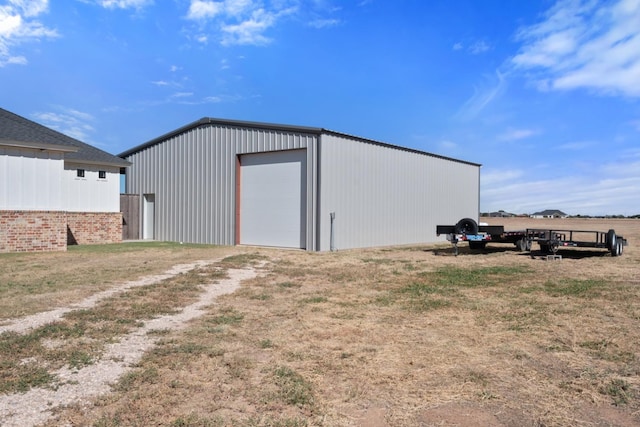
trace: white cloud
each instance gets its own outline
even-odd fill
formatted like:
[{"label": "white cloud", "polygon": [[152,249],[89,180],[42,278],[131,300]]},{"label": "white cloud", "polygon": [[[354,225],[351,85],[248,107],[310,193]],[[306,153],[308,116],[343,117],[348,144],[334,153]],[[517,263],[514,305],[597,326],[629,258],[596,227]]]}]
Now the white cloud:
[{"label": "white cloud", "polygon": [[483,169],[481,173],[481,211],[496,211],[501,209],[516,213],[530,213],[544,209],[559,209],[570,214],[595,215],[634,215],[640,213],[640,204],[637,198],[637,190],[640,186],[640,160],[636,158],[626,162],[620,161],[602,165],[592,165],[589,169],[593,172],[583,175],[575,173],[567,176],[547,176],[544,170],[530,169],[526,171],[509,169]]},{"label": "white cloud", "polygon": [[485,42],[486,41],[480,40],[475,42],[470,46],[469,45],[469,50],[472,54],[477,55],[485,52],[491,49],[490,45]]},{"label": "white cloud", "polygon": [[[265,45],[271,42],[271,38],[266,35],[267,31],[275,25],[279,19],[297,11],[297,7],[289,7],[287,1],[278,1],[266,6],[261,1],[247,0],[223,0],[219,1],[197,0],[191,0],[186,19],[197,22],[197,35],[192,38],[204,44],[208,42],[212,32],[222,45]],[[322,25],[330,25],[329,20]]]},{"label": "white cloud", "polygon": [[109,9],[134,9],[139,10],[145,7],[153,4],[153,0],[98,0],[98,4],[103,7]]},{"label": "white cloud", "polygon": [[237,44],[242,45],[263,45],[269,43],[270,39],[262,34],[275,23],[276,18],[275,14],[268,12],[263,9],[258,9],[253,12],[251,17],[238,24],[230,25],[225,25],[221,28],[224,33],[222,44],[227,45]]},{"label": "white cloud", "polygon": [[29,61],[22,55],[16,55],[11,52],[16,46],[30,42],[37,42],[44,38],[53,38],[58,36],[57,31],[46,27],[35,19],[38,15],[45,13],[48,9],[48,0],[11,0],[6,4],[0,6],[0,67],[12,64],[19,64],[24,65]]},{"label": "white cloud", "polygon": [[505,75],[496,69],[495,76],[486,75],[482,86],[474,88],[474,94],[468,99],[457,113],[456,116],[460,119],[466,120],[474,118],[479,114],[498,97],[503,93],[506,87]]},{"label": "white cloud", "polygon": [[232,16],[240,16],[247,12],[255,8],[253,0],[226,0],[224,3],[226,13]]},{"label": "white cloud", "polygon": [[338,25],[340,24],[340,21],[336,19],[318,19],[308,23],[309,26],[315,28],[319,29],[337,26]]},{"label": "white cloud", "polygon": [[558,150],[581,151],[593,146],[597,144],[596,143],[592,141],[579,141],[575,142],[572,142],[559,145],[555,147],[554,147],[557,151]]},{"label": "white cloud", "polygon": [[543,21],[521,29],[515,38],[523,43],[520,50],[510,61],[515,68],[531,71],[539,88],[543,90],[569,90],[582,88],[594,91],[601,94],[640,97],[640,0],[620,0],[609,2],[600,2],[589,0],[559,0],[545,15]]},{"label": "white cloud", "polygon": [[445,150],[446,151],[455,150],[458,146],[458,144],[452,141],[448,140],[444,140],[439,143],[441,149]]},{"label": "white cloud", "polygon": [[539,133],[539,131],[531,129],[510,129],[498,137],[499,140],[504,141],[513,141],[525,139],[535,135]]},{"label": "white cloud", "polygon": [[185,98],[192,97],[194,94],[191,92],[177,92],[170,96],[173,98]]},{"label": "white cloud", "polygon": [[453,45],[452,49],[456,51],[459,50],[463,49],[463,44],[459,42],[458,42]]},{"label": "white cloud", "polygon": [[221,2],[195,0],[191,2],[187,16],[187,18],[193,20],[197,20],[210,19],[215,17],[222,13],[224,9],[224,4],[225,3]]},{"label": "white cloud", "polygon": [[74,109],[62,107],[57,107],[58,112],[39,112],[33,115],[37,121],[50,128],[58,131],[73,138],[86,142],[95,130],[90,123],[94,121],[94,117],[90,114],[79,111]]}]

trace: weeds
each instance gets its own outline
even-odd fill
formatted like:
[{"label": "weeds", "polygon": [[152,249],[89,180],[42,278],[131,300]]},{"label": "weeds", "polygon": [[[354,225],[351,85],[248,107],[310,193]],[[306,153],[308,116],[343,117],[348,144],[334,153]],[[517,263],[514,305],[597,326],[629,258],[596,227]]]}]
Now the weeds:
[{"label": "weeds", "polygon": [[126,392],[133,389],[136,386],[143,384],[153,384],[157,382],[159,378],[159,371],[154,367],[146,367],[148,368],[134,370],[123,375],[118,381],[114,388],[114,390],[121,392]]},{"label": "weeds", "polygon": [[303,298],[300,302],[307,304],[317,304],[324,303],[328,301],[328,298],[324,296],[315,296],[313,297]]},{"label": "weeds", "polygon": [[244,315],[238,312],[234,309],[224,309],[220,315],[214,316],[208,319],[207,318],[207,322],[217,325],[232,325],[240,323],[244,319]]},{"label": "weeds", "polygon": [[219,264],[225,268],[230,268],[239,269],[247,266],[248,265],[254,265],[258,262],[266,259],[267,258],[263,255],[255,253],[249,253],[245,254],[241,254],[229,256],[223,259]]},{"label": "weeds", "polygon": [[529,269],[521,267],[498,267],[469,268],[449,267],[439,269],[434,272],[422,272],[417,274],[415,279],[405,286],[394,291],[392,295],[380,296],[375,300],[378,305],[388,305],[397,300],[402,300],[410,309],[418,311],[427,311],[449,307],[462,297],[461,292],[466,289],[489,287],[497,286],[505,281],[514,280],[529,272]]},{"label": "weeds", "polygon": [[58,379],[46,369],[39,364],[34,362],[29,362],[23,363],[12,361],[2,361],[0,364],[0,393],[8,393],[25,392],[34,387],[42,387],[50,385]]},{"label": "weeds", "polygon": [[517,266],[513,267],[503,266],[495,266],[493,267],[485,267],[473,269],[469,268],[448,267],[437,270],[434,274],[435,282],[440,286],[458,288],[490,287],[500,284],[508,285],[510,281],[519,279],[521,276],[531,272],[529,268]]},{"label": "weeds", "polygon": [[627,381],[620,379],[612,379],[609,383],[599,388],[601,394],[609,396],[612,398],[614,405],[618,406],[628,404],[631,397],[630,395],[631,389],[630,385]]},{"label": "weeds", "polygon": [[314,399],[312,387],[302,376],[289,367],[283,366],[279,366],[274,371],[275,382],[278,387],[278,395],[285,403],[299,407],[305,407],[312,406],[314,402]]},{"label": "weeds", "polygon": [[579,279],[566,279],[561,283],[550,280],[544,283],[543,287],[546,293],[554,297],[565,296],[570,296],[586,298],[592,298],[600,295],[599,291],[606,286],[606,282],[599,280],[587,279],[583,280]]}]

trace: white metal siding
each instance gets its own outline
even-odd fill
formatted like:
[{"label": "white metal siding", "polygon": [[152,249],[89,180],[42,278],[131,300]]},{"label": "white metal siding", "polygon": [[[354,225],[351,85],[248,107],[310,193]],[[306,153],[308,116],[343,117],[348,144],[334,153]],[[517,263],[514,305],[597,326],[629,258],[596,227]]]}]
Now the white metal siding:
[{"label": "white metal siding", "polygon": [[240,192],[240,243],[244,244],[298,248],[306,248],[306,150],[289,150],[274,152],[241,155]]},{"label": "white metal siding", "polygon": [[479,204],[479,166],[464,163],[331,135],[323,135],[320,144],[320,172],[319,179],[320,197],[319,220],[319,250],[330,250],[330,213],[335,212],[334,230],[336,247],[340,249],[433,242],[438,240],[435,234],[436,224],[450,224],[464,217],[478,218]]},{"label": "white metal siding", "polygon": [[54,211],[65,210],[62,189],[64,160],[62,153],[6,147],[0,147],[0,209],[7,210],[49,210]]},{"label": "white metal siding", "polygon": [[[64,200],[65,210],[72,212],[120,212],[120,171],[118,167],[87,165],[70,163],[65,165],[63,176]],[[84,178],[77,177],[77,169],[85,169],[85,174]],[[106,179],[99,179],[99,171],[106,171]]]},{"label": "white metal siding", "polygon": [[[194,128],[137,152],[126,157],[132,164],[127,170],[127,193],[140,194],[155,194],[155,239],[162,240],[228,245],[235,244],[235,216],[236,168],[237,156],[241,154],[286,150],[307,149],[307,181],[307,211],[315,213],[315,196],[313,175],[315,171],[315,146],[318,135],[276,130],[270,130],[211,124]],[[307,219],[307,247],[314,247],[315,243],[312,222],[316,215],[311,214]]]}]

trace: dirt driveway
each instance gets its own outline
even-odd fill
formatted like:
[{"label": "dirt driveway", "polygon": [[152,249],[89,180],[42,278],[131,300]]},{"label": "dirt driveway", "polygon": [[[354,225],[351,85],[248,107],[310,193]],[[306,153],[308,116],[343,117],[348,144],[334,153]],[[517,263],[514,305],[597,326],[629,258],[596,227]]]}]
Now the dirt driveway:
[{"label": "dirt driveway", "polygon": [[[622,257],[613,258],[602,251],[562,251],[562,261],[551,261],[515,251],[507,245],[492,247],[478,253],[462,248],[457,258],[448,244],[319,253],[243,248],[233,248],[170,278],[113,293],[92,305],[63,312],[54,322],[20,330],[7,330],[16,321],[5,321],[0,348],[3,357],[0,419],[3,425],[47,425],[334,426],[567,426],[640,426],[640,249],[640,221],[567,220],[550,226],[602,230],[613,228],[631,241]],[[95,397],[53,397],[91,384],[95,376],[83,374],[106,364],[118,365]],[[8,408],[21,403],[30,407],[34,417],[21,418]],[[498,220],[510,229],[532,226],[528,220]],[[0,279],[7,280],[6,267],[7,258],[0,258]],[[164,319],[184,317],[184,321],[159,325]],[[134,349],[127,346],[138,338],[147,343]],[[114,289],[118,284],[100,287],[100,293]],[[233,293],[215,296],[222,289],[232,290],[239,285]],[[18,262],[35,262],[26,255]],[[195,250],[192,262],[202,259]],[[198,315],[186,316],[191,307]]]}]

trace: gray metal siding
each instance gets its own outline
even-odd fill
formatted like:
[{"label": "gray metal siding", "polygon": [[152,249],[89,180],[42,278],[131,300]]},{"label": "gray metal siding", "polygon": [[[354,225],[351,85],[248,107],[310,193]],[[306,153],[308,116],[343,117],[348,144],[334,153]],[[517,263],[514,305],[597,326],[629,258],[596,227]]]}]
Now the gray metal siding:
[{"label": "gray metal siding", "polygon": [[[177,241],[226,245],[235,245],[236,160],[238,154],[300,149],[307,149],[307,202],[308,212],[316,212],[315,172],[317,135],[278,130],[235,127],[211,124],[191,129],[126,156],[132,164],[127,170],[127,193],[140,194],[155,194],[155,235],[157,240]],[[315,215],[308,215],[307,230],[307,248],[316,247],[313,219]]]},{"label": "gray metal siding", "polygon": [[319,188],[320,194],[318,240],[318,250],[330,250],[330,213],[335,211],[335,244],[338,249],[433,242],[439,240],[435,234],[436,223],[447,224],[464,217],[478,218],[479,200],[479,166],[367,143],[347,138],[323,134],[319,145],[320,161]]}]

